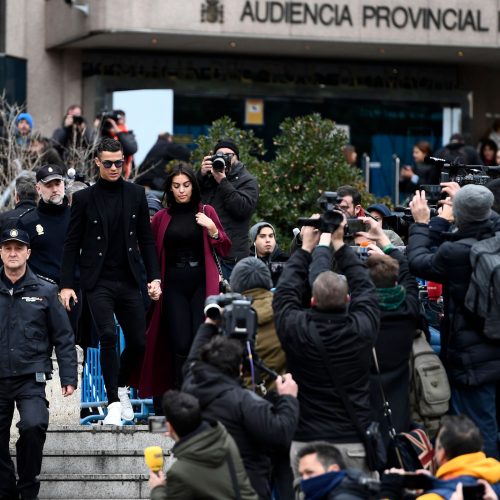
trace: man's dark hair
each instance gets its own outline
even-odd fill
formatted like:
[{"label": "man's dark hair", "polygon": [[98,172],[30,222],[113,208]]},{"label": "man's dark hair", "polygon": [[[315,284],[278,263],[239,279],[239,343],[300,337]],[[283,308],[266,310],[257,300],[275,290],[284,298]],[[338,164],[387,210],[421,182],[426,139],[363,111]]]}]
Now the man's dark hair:
[{"label": "man's dark hair", "polygon": [[240,366],[242,362],[243,346],[239,341],[221,335],[217,335],[210,340],[210,342],[203,346],[201,350],[201,360],[206,363],[216,368],[224,374],[233,378],[237,378],[240,374]]},{"label": "man's dark hair", "polygon": [[338,465],[341,470],[346,468],[345,462],[343,460],[341,453],[337,447],[330,443],[325,441],[317,441],[306,444],[307,445],[300,449],[297,455],[297,461],[308,455],[316,454],[318,460],[326,470],[332,465]]},{"label": "man's dark hair", "polygon": [[169,390],[164,395],[162,401],[162,406],[166,419],[172,426],[179,437],[187,435],[194,431],[201,425],[202,421],[201,411],[198,399],[190,394],[174,390]]},{"label": "man's dark hair", "polygon": [[38,194],[36,188],[36,180],[34,176],[24,175],[20,175],[16,180],[15,187],[15,191],[20,202],[21,201],[36,201],[38,198]]},{"label": "man's dark hair", "polygon": [[353,201],[353,205],[355,206],[357,205],[361,205],[361,195],[359,191],[355,188],[353,186],[347,185],[343,185],[345,186],[340,186],[337,190],[337,194],[339,198],[342,198],[346,196],[351,196]]},{"label": "man's dark hair", "polygon": [[483,441],[479,428],[466,416],[462,415],[443,416],[438,437],[441,446],[444,450],[447,459],[450,460],[458,456],[482,451]]},{"label": "man's dark hair", "polygon": [[192,168],[188,163],[182,162],[177,162],[172,168],[165,182],[164,191],[162,201],[168,208],[176,204],[175,198],[171,189],[173,180],[174,177],[182,174],[187,176],[191,182],[192,188],[191,202],[197,205],[201,200],[201,194],[198,182],[195,174]]},{"label": "man's dark hair", "polygon": [[117,152],[119,151],[124,152],[120,141],[108,137],[104,137],[100,139],[97,145],[95,152],[96,157],[100,157],[101,153],[105,151],[108,152]]},{"label": "man's dark hair", "polygon": [[399,262],[388,255],[373,254],[367,259],[366,264],[369,270],[370,277],[377,288],[389,288],[394,287],[399,276]]}]

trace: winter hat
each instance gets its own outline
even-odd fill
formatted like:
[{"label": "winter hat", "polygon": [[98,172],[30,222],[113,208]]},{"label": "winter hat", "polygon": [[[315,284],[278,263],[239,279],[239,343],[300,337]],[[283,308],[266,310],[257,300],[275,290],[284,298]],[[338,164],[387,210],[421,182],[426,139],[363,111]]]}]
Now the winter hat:
[{"label": "winter hat", "polygon": [[26,120],[30,126],[30,129],[33,129],[33,120],[32,116],[28,113],[21,113],[16,117],[15,124],[16,122],[16,126],[21,120]]},{"label": "winter hat", "polygon": [[376,211],[382,214],[382,216],[387,217],[391,216],[392,214],[390,210],[386,205],[379,203],[378,204],[374,204],[370,206],[365,210],[370,213],[371,213],[372,210]]},{"label": "winter hat", "polygon": [[232,139],[228,138],[226,139],[220,139],[214,147],[213,149],[214,153],[216,153],[218,149],[225,148],[231,149],[236,155],[239,159],[239,150],[235,143],[234,143]]},{"label": "winter hat", "polygon": [[146,196],[147,203],[149,211],[150,211],[150,215],[153,215],[163,208],[163,207],[160,200],[155,195],[151,193],[147,193]]},{"label": "winter hat", "polygon": [[258,234],[263,227],[267,227],[271,228],[274,233],[276,233],[274,227],[269,223],[264,221],[260,221],[252,226],[249,231],[249,237],[251,244],[254,244]]},{"label": "winter hat", "polygon": [[267,266],[259,259],[255,257],[247,257],[238,262],[233,269],[230,278],[230,285],[233,292],[240,293],[255,288],[263,288],[267,290],[271,289],[273,285],[270,272]]},{"label": "winter hat", "polygon": [[491,214],[491,210],[494,200],[494,195],[489,189],[483,186],[479,185],[468,184],[461,188],[454,197],[452,207],[455,221],[458,226],[465,225],[485,220],[489,218]]}]

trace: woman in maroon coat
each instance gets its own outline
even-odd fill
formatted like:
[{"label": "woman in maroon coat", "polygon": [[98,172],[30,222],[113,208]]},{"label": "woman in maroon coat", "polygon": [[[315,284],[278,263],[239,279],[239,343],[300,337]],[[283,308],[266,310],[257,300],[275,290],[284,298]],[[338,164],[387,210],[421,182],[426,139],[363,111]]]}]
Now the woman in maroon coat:
[{"label": "woman in maroon coat", "polygon": [[179,388],[182,382],[182,366],[188,354],[197,329],[204,319],[203,312],[205,297],[219,293],[219,274],[212,252],[212,247],[220,257],[227,255],[231,246],[231,242],[225,233],[214,209],[209,205],[202,206],[200,192],[193,170],[185,164],[178,163],[167,178],[163,201],[167,208],[162,209],[153,217],[152,228],[162,273],[162,295],[158,301],[151,305],[147,334],[147,341],[139,391],[141,396],[159,396],[173,386]]}]

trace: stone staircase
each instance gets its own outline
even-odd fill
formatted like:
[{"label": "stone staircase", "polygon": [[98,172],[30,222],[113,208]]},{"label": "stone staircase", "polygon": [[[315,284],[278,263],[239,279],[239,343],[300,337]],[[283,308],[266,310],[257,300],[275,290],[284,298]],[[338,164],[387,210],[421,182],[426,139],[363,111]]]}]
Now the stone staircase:
[{"label": "stone staircase", "polygon": [[44,457],[41,476],[40,500],[53,499],[140,499],[149,498],[149,488],[147,482],[149,472],[144,461],[143,449],[148,446],[158,445],[163,448],[165,455],[165,462],[167,466],[171,459],[170,452],[173,442],[162,434],[151,434],[146,426],[126,426],[120,427],[96,425],[92,426],[66,426],[50,426],[44,449]]}]

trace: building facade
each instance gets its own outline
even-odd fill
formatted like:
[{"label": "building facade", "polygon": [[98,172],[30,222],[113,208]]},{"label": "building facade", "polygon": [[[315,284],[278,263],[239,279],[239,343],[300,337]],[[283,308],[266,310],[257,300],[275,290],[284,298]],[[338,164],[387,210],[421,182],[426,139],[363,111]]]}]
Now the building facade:
[{"label": "building facade", "polygon": [[111,107],[113,91],[139,89],[172,89],[174,93],[174,132],[191,139],[221,115],[228,115],[240,125],[251,127],[270,145],[284,117],[317,112],[349,127],[351,141],[363,152],[384,162],[395,152],[409,162],[412,143],[424,137],[439,147],[451,132],[462,131],[475,144],[500,111],[496,80],[500,72],[500,0],[351,0],[347,1],[301,0],[0,0],[0,45],[3,55],[0,61],[0,78],[10,98],[25,101],[39,129],[48,134],[59,125],[67,105],[81,103],[88,119]]}]

